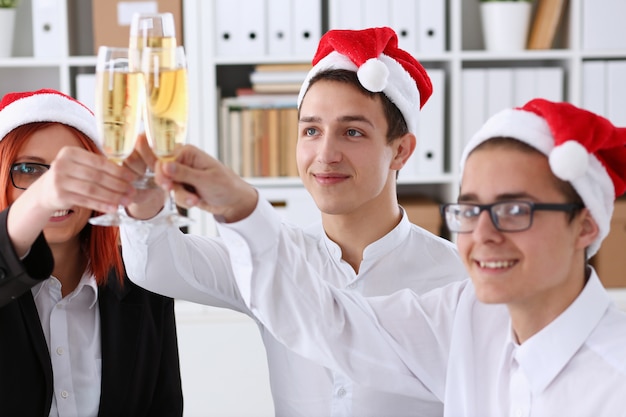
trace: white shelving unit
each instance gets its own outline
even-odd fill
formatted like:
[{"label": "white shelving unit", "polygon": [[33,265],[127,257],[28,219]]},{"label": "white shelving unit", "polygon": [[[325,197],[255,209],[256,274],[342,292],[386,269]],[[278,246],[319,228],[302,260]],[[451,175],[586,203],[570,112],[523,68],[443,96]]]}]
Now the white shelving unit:
[{"label": "white shelving unit", "polygon": [[[442,53],[426,54],[415,51],[416,55],[427,69],[440,68],[445,70],[446,80],[445,169],[444,174],[428,175],[401,181],[400,192],[405,193],[423,193],[444,202],[455,199],[459,184],[457,162],[460,157],[464,140],[462,126],[462,73],[465,68],[548,67],[562,68],[564,75],[564,99],[578,105],[582,103],[582,65],[585,60],[601,60],[626,59],[626,50],[586,51],[581,49],[581,20],[582,0],[570,0],[564,13],[555,44],[555,49],[496,54],[485,51],[483,45],[478,0],[446,0],[446,48]],[[259,54],[242,57],[221,57],[216,54],[215,9],[213,1],[187,0],[185,4],[185,28],[196,27],[197,31],[186,31],[186,42],[198,42],[199,60],[202,70],[198,85],[201,97],[202,119],[202,142],[198,144],[213,155],[218,155],[218,96],[227,79],[226,73],[233,74],[241,80],[241,71],[250,70],[253,65],[261,63],[289,63],[310,62],[312,54],[269,57],[259,49]],[[298,179],[284,178],[248,178],[251,183],[261,188],[283,188],[287,194],[291,188],[300,186]],[[318,3],[326,13],[323,23],[323,30],[329,29],[329,22],[340,21],[332,13],[340,8],[341,0],[323,0]],[[210,223],[202,220],[201,225]]]}]

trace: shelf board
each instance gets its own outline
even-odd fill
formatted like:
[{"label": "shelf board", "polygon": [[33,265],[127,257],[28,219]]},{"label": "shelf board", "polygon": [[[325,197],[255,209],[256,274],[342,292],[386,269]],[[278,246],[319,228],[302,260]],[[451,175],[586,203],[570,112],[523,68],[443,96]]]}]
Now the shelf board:
[{"label": "shelf board", "polygon": [[573,57],[573,53],[571,50],[557,49],[552,49],[548,50],[527,50],[516,52],[504,52],[502,53],[490,52],[482,50],[467,50],[460,52],[459,56],[461,60],[466,61],[522,61],[545,60],[558,60],[569,59]]}]

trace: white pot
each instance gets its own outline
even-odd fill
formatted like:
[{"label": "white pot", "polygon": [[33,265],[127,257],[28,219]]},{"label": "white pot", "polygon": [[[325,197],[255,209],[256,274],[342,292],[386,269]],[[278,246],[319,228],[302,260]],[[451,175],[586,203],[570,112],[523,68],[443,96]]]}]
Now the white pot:
[{"label": "white pot", "polygon": [[10,57],[12,54],[12,52],[16,12],[16,8],[0,8],[0,57]]},{"label": "white pot", "polygon": [[481,3],[481,11],[483,35],[486,49],[490,51],[518,51],[526,48],[531,15],[532,3],[525,1],[495,1]]}]

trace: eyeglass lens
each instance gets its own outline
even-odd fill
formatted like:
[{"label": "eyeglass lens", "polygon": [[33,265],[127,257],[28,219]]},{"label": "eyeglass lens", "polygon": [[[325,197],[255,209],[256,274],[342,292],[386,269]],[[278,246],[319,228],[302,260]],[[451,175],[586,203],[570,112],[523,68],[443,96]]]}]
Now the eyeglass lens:
[{"label": "eyeglass lens", "polygon": [[50,169],[50,165],[37,163],[24,162],[22,163],[16,163],[11,166],[10,174],[13,185],[17,188],[25,190],[34,182]]}]

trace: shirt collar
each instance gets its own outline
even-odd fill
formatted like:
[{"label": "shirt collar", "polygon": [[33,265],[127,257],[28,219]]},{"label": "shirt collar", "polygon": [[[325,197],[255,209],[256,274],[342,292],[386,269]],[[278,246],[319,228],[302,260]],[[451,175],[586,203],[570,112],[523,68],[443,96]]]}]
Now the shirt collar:
[{"label": "shirt collar", "polygon": [[582,292],[566,310],[546,327],[516,348],[515,357],[528,379],[533,393],[538,394],[544,390],[563,369],[576,353],[584,344],[605,313],[611,302],[595,271],[592,270],[591,275]]},{"label": "shirt collar", "polygon": [[[97,301],[98,293],[98,287],[94,275],[86,271],[82,274],[82,277],[74,291],[68,295],[68,301],[84,290],[87,291],[89,309],[94,307]],[[43,288],[51,285],[54,281],[47,279],[35,285],[32,289],[33,297],[36,299]]]},{"label": "shirt collar", "polygon": [[[392,251],[406,239],[411,230],[412,226],[404,209],[401,206],[402,217],[398,225],[378,240],[368,245],[363,252],[363,260],[376,259],[386,255]],[[328,237],[326,233],[322,231],[323,240],[327,249],[335,259],[340,259],[342,255],[340,247]]]}]

